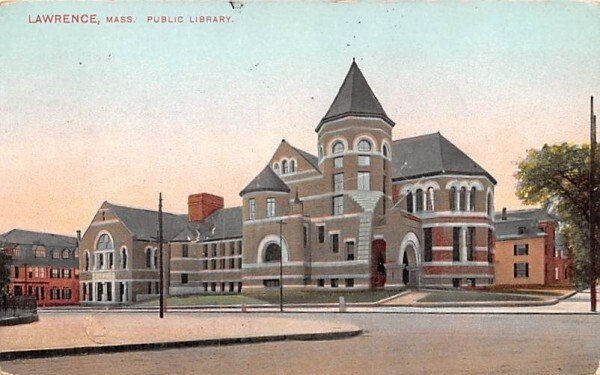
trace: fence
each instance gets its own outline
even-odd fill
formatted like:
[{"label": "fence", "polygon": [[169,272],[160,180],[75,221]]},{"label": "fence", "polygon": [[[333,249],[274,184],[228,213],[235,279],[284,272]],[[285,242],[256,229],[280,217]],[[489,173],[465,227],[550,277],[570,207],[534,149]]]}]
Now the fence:
[{"label": "fence", "polygon": [[0,296],[0,318],[18,317],[23,316],[37,314],[37,302],[34,296],[29,296],[7,297]]}]

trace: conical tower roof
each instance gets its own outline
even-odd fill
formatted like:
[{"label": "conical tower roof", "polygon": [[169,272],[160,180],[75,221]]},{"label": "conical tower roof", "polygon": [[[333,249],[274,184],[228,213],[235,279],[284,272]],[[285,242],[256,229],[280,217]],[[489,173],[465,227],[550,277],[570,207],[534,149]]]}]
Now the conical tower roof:
[{"label": "conical tower roof", "polygon": [[253,192],[265,191],[284,192],[289,193],[290,189],[268,165],[240,192],[240,196]]},{"label": "conical tower roof", "polygon": [[340,88],[338,93],[326,114],[322,119],[316,129],[317,133],[321,129],[322,125],[327,122],[348,116],[369,117],[377,117],[382,119],[391,126],[396,125],[386,114],[383,108],[370,87],[355,61],[353,61],[350,68]]}]

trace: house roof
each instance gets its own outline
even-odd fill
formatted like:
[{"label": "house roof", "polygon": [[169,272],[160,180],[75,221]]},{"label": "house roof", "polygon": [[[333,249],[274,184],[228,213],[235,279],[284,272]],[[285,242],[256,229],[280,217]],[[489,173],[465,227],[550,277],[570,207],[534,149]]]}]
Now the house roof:
[{"label": "house roof", "polygon": [[[533,209],[527,209],[507,211],[507,220],[502,220],[502,212],[496,212],[494,216],[496,229],[496,236],[499,240],[506,239],[526,238],[537,237],[542,237],[546,235],[539,227],[539,222],[557,219],[548,213],[544,208],[535,208]],[[523,232],[519,234],[519,228],[524,228]]]},{"label": "house roof", "polygon": [[316,132],[319,132],[324,123],[344,117],[348,116],[369,117],[379,117],[391,126],[396,125],[387,115],[366,80],[355,61],[353,61],[347,74],[338,92],[329,109],[316,128]]},{"label": "house roof", "polygon": [[[132,233],[137,239],[151,241],[157,241],[158,225],[158,211],[124,206],[114,204],[106,202],[107,207],[111,210]],[[163,212],[163,237],[166,241],[170,241],[187,228],[189,222],[187,214],[176,214]]]},{"label": "house roof", "polygon": [[196,233],[200,235],[198,239],[202,242],[207,241],[235,238],[242,238],[243,224],[242,208],[240,205],[239,207],[227,208],[219,210],[210,215],[204,222],[196,224]]},{"label": "house roof", "polygon": [[47,247],[68,248],[73,248],[77,247],[77,239],[74,237],[42,232],[38,232],[18,229],[14,229],[2,235],[4,241],[14,244],[27,245],[43,245]]},{"label": "house roof", "polygon": [[288,143],[290,147],[291,147],[296,151],[312,166],[317,170],[319,170],[318,163],[318,157],[307,152],[303,150],[297,148]]},{"label": "house roof", "polygon": [[431,175],[448,174],[471,175],[485,175],[495,184],[496,180],[484,169],[472,159],[438,132],[436,133],[423,135],[394,141],[392,146],[393,162],[393,180],[399,180],[419,177]]},{"label": "house roof", "polygon": [[289,193],[290,191],[289,187],[283,182],[271,168],[270,166],[266,166],[240,193],[240,196],[253,192],[266,191],[284,192]]}]

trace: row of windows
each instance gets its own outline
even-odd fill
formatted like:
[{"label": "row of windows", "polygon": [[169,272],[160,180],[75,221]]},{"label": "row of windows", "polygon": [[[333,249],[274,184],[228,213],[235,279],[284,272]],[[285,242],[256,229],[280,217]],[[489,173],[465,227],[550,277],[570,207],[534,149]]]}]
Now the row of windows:
[{"label": "row of windows", "polygon": [[[470,227],[464,228],[460,227],[452,227],[453,232],[452,261],[456,262],[465,261],[475,261],[475,247],[474,245],[476,233],[476,227]],[[433,261],[433,237],[432,228],[424,228],[424,262],[429,262]],[[487,263],[493,263],[493,251],[492,253],[494,239],[492,229],[487,229]],[[461,250],[463,243],[466,248],[466,259],[462,259]]]},{"label": "row of windows", "polygon": [[[13,276],[17,279],[21,277],[26,277],[30,279],[39,278],[46,278],[46,267],[22,267],[14,266],[12,272]],[[59,278],[65,278],[67,279],[72,278],[73,272],[72,268],[50,268],[49,277],[54,279]]]},{"label": "row of windows", "polygon": [[[239,294],[242,290],[242,282],[202,282],[202,289],[206,292],[236,292],[236,290]],[[189,275],[186,273],[181,273],[181,284],[189,284]]]},{"label": "row of windows", "polygon": [[[356,150],[359,152],[363,152],[368,153],[372,152],[373,148],[372,142],[369,140],[364,138],[360,139],[356,145]],[[331,145],[330,151],[333,155],[345,153],[346,149],[346,142],[341,140],[335,140]],[[387,144],[383,144],[382,149],[383,156],[387,158],[389,155],[389,149]],[[324,154],[322,145],[319,149],[319,159],[323,159]]]},{"label": "row of windows", "polygon": [[[414,192],[408,192],[406,196],[406,208],[408,212],[412,212],[435,211],[435,195],[433,187],[430,187],[425,191],[419,188]],[[449,206],[451,211],[469,211],[474,212],[476,209],[476,188],[472,187],[468,193],[466,187],[462,187],[459,191],[455,187],[451,187],[449,191]],[[493,215],[493,203],[491,194],[489,192],[487,202],[487,215]]]},{"label": "row of windows", "polygon": [[[112,302],[114,297],[116,297],[116,302],[128,302],[127,291],[127,284],[123,282],[118,282],[115,284],[116,296],[113,296],[112,282],[101,282],[93,283],[90,282],[82,284],[82,301],[103,301]],[[148,288],[150,291],[154,285],[157,294],[159,282],[148,282]]]},{"label": "row of windows", "polygon": [[[62,288],[62,289],[53,286],[50,290],[50,300],[70,300],[72,297],[72,290],[69,288]],[[27,291],[29,296],[35,296],[37,301],[42,301],[46,299],[46,292],[47,288],[40,286],[28,286]],[[19,285],[15,285],[13,290],[14,296],[23,296],[23,288]]]},{"label": "row of windows", "polygon": [[227,259],[221,258],[223,259],[217,259],[203,260],[201,263],[201,270],[216,270],[237,269],[242,269],[242,258],[231,258]]},{"label": "row of windows", "polygon": [[[340,279],[336,278],[332,278],[327,280],[330,287],[335,288],[339,287]],[[346,287],[354,287],[354,279],[352,278],[345,278],[347,279],[343,279],[345,288]],[[317,280],[317,286],[320,287],[325,287],[326,279],[320,278],[318,279]]]},{"label": "row of windows", "polygon": [[[102,270],[115,269],[114,254],[113,250],[108,252],[96,253],[94,257],[94,270]],[[126,247],[120,250],[120,256],[119,269],[128,269],[128,256]],[[84,253],[84,270],[89,271],[92,265],[90,263],[91,260],[89,251],[86,250]],[[145,250],[148,252],[149,249]]]},{"label": "row of windows", "polygon": [[[292,159],[290,160],[283,160],[280,165],[280,163],[276,162],[273,165],[273,170],[278,174],[284,174],[293,173],[297,171],[297,165],[296,160]],[[280,166],[281,164],[281,168],[280,170]]]},{"label": "row of windows", "polygon": [[[78,249],[72,250],[66,248],[62,250],[51,250],[50,253],[52,259],[70,259],[72,253],[74,258],[78,257]],[[37,246],[34,250],[34,258],[46,258],[48,254],[46,248],[42,246]],[[10,253],[13,258],[21,258],[23,249],[18,246],[10,250]]]},{"label": "row of windows", "polygon": [[[228,243],[220,243],[204,244],[202,248],[202,257],[206,258],[211,257],[220,257],[240,255],[242,254],[242,245],[241,241],[232,241]],[[189,257],[189,248],[188,244],[182,244],[182,257]]]},{"label": "row of windows", "polygon": [[[276,215],[276,202],[275,198],[269,197],[266,201],[267,204],[266,209],[266,217],[268,218],[275,217]],[[252,220],[256,219],[256,203],[254,198],[250,198],[248,204],[249,202],[249,220]]]}]

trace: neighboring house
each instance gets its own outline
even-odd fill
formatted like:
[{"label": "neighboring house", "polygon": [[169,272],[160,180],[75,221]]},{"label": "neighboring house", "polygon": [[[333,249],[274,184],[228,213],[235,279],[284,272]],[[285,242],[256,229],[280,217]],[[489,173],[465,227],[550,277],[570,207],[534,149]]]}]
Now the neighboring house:
[{"label": "neighboring house", "polygon": [[[124,304],[159,296],[158,211],[121,206],[104,201],[83,236],[80,246],[81,252],[79,261],[82,304]],[[187,229],[187,215],[180,215],[165,213],[163,217],[165,242],[171,241]],[[168,283],[169,246],[165,243],[164,250],[165,273],[166,277],[165,290]]]},{"label": "neighboring house", "polygon": [[495,178],[439,133],[392,141],[392,129],[395,124],[386,114],[354,61],[344,81],[328,111],[316,128],[318,157],[300,150],[283,140],[265,167],[240,193],[243,199],[243,247],[242,280],[244,290],[277,287],[279,283],[279,262],[282,257],[284,287],[325,289],[336,288],[375,289],[403,286],[444,286],[487,285],[493,283],[494,274],[492,258],[494,241],[493,202]]},{"label": "neighboring house", "polygon": [[11,282],[9,286],[9,292],[17,296],[27,295],[36,297],[38,306],[47,306],[70,305],[79,304],[78,261],[78,255],[77,238],[54,234],[14,229],[2,235],[3,243],[2,245],[12,257],[10,268],[11,274]]},{"label": "neighboring house", "polygon": [[541,285],[545,286],[572,285],[572,280],[571,262],[561,236],[557,231],[559,221],[542,208],[509,211],[505,210],[495,215],[496,223],[495,277],[497,285]]}]

